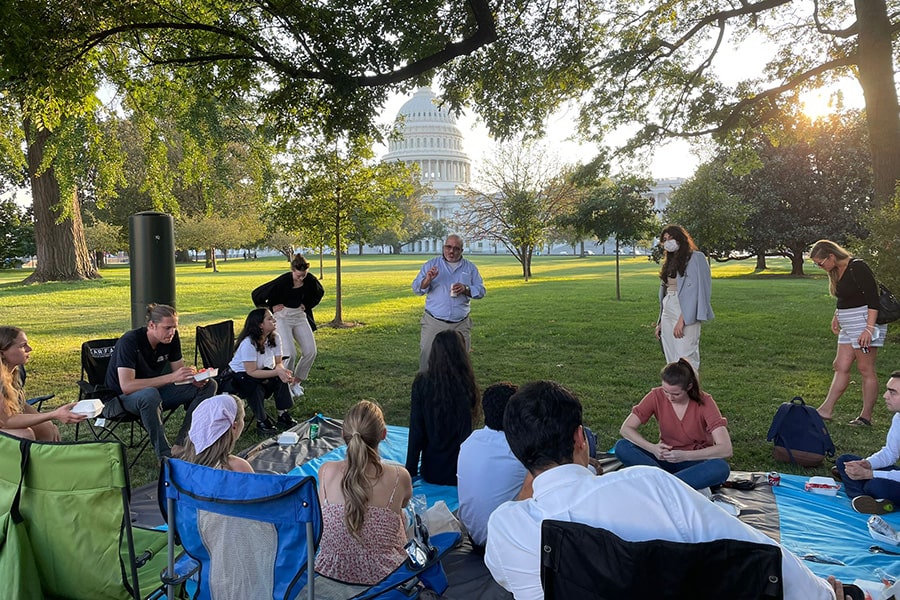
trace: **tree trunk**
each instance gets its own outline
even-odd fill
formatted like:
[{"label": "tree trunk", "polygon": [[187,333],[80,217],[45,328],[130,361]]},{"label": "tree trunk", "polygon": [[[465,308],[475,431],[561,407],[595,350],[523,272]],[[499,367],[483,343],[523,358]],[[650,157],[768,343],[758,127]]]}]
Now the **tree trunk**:
[{"label": "tree trunk", "polygon": [[187,263],[192,262],[189,250],[176,250],[175,258],[176,262],[181,263]]},{"label": "tree trunk", "polygon": [[756,266],[755,271],[763,271],[767,269],[766,256],[765,252],[758,252],[757,255]]},{"label": "tree trunk", "polygon": [[803,267],[803,248],[801,248],[792,250],[792,255],[790,256],[791,264],[791,276],[801,276],[804,274]]},{"label": "tree trunk", "polygon": [[857,64],[859,68],[859,79],[864,95],[875,186],[875,199],[878,206],[885,206],[892,200],[900,173],[900,111],[894,78],[893,63],[891,22],[888,14],[885,0],[854,0],[855,8],[859,27]]},{"label": "tree trunk", "polygon": [[341,211],[340,188],[337,188],[337,196],[335,224],[335,257],[336,261],[335,268],[336,273],[335,284],[335,316],[331,324],[333,327],[344,327],[342,316],[342,284],[341,261]]},{"label": "tree trunk", "polygon": [[586,256],[585,249],[585,244],[583,239],[580,243],[580,257],[583,258]]},{"label": "tree trunk", "polygon": [[218,272],[215,251],[214,247],[207,250],[207,261],[206,268],[212,268],[213,272]]},{"label": "tree trunk", "polygon": [[529,280],[532,276],[532,271],[531,267],[533,255],[534,247],[533,245],[527,245],[527,273]]},{"label": "tree trunk", "polygon": [[616,238],[615,243],[616,270],[616,297],[617,301],[621,299],[620,290],[620,247],[618,238]]},{"label": "tree trunk", "polygon": [[37,255],[37,263],[35,271],[25,279],[24,283],[35,283],[58,280],[63,281],[73,281],[99,278],[97,271],[93,266],[85,240],[79,200],[75,191],[63,200],[52,165],[42,172],[40,167],[44,157],[44,150],[51,133],[43,129],[36,131],[27,119],[24,125],[27,136],[27,162],[33,200],[34,229]]}]

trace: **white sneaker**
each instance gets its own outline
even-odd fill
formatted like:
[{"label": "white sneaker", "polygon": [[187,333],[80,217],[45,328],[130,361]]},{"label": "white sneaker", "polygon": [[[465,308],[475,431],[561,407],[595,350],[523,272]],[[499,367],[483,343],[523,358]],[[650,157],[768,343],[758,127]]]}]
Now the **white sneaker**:
[{"label": "white sneaker", "polygon": [[295,397],[299,397],[304,396],[304,390],[303,386],[299,383],[292,383],[289,388],[292,396]]}]

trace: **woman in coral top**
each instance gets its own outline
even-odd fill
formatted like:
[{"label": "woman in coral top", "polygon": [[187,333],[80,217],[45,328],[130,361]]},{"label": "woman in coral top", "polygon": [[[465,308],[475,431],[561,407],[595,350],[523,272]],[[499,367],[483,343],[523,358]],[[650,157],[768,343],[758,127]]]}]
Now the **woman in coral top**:
[{"label": "woman in coral top", "polygon": [[[682,358],[665,366],[661,373],[662,385],[652,390],[633,409],[620,428],[621,439],[615,445],[615,453],[625,466],[642,465],[656,466],[673,474],[695,489],[702,489],[722,484],[729,476],[730,468],[725,459],[732,457],[732,444],[725,419],[711,396],[701,390],[698,377],[688,361]],[[659,424],[659,441],[655,443],[648,441],[637,428],[646,423],[652,415]]]},{"label": "woman in coral top", "polygon": [[332,579],[352,584],[373,585],[395,570],[407,558],[404,548],[406,537],[403,510],[413,494],[410,474],[401,465],[383,464],[377,448],[387,434],[383,413],[377,404],[364,400],[352,407],[344,418],[342,436],[347,445],[346,460],[323,463],[318,474],[319,491],[323,517],[323,531],[315,566],[316,572]]}]

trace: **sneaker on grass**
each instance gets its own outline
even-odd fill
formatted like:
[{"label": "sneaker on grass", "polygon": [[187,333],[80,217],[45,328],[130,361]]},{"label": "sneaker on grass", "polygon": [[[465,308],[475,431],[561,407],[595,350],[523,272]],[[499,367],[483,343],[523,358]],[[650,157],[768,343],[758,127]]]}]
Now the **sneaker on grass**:
[{"label": "sneaker on grass", "polygon": [[894,511],[893,503],[889,500],[885,499],[876,499],[870,496],[862,495],[852,499],[852,506],[855,511],[864,514],[883,515]]},{"label": "sneaker on grass", "polygon": [[294,383],[290,385],[290,392],[293,397],[300,397],[304,396],[304,390],[303,386],[299,383]]}]

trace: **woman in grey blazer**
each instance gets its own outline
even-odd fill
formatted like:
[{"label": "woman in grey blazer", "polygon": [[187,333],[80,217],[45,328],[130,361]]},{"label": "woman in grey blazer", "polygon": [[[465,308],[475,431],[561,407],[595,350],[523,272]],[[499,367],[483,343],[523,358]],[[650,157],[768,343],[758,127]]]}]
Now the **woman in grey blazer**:
[{"label": "woman in grey blazer", "polygon": [[702,322],[711,320],[714,316],[710,301],[711,295],[711,272],[705,255],[699,251],[687,231],[679,225],[667,225],[662,230],[660,240],[665,256],[659,275],[661,280],[659,292],[660,311],[655,331],[657,338],[661,340],[667,363],[676,362],[681,358],[687,359],[695,369],[699,371],[700,361],[699,343]]}]

